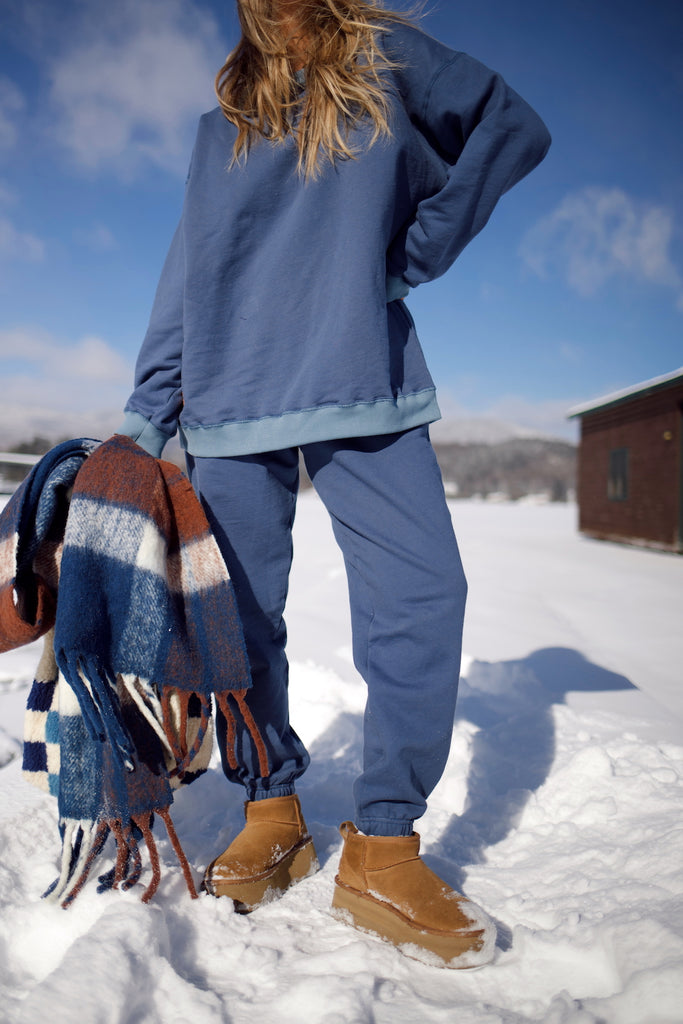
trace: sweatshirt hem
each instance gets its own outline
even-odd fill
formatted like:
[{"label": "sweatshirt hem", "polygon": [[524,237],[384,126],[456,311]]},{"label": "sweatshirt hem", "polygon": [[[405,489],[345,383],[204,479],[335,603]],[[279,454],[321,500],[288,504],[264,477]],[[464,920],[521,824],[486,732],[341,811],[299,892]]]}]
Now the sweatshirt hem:
[{"label": "sweatshirt hem", "polygon": [[317,442],[342,438],[396,433],[440,419],[441,415],[433,387],[415,393],[368,403],[326,406],[292,412],[250,420],[233,421],[211,426],[193,426],[179,425],[180,444],[189,454],[199,457],[214,457],[246,455],[289,448]]}]

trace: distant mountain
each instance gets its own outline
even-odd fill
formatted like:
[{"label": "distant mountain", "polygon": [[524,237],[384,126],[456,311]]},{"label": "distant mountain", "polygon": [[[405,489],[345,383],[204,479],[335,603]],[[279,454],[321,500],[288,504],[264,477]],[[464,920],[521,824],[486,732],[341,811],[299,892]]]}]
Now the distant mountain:
[{"label": "distant mountain", "polygon": [[538,437],[538,432],[490,417],[466,417],[448,416],[430,425],[430,436],[433,443],[444,444],[456,443],[461,444],[496,444],[513,439]]},{"label": "distant mountain", "polygon": [[499,443],[440,443],[434,438],[434,446],[448,496],[462,498],[472,497],[518,499],[530,495],[541,495],[552,501],[565,501],[574,497],[576,482],[576,446],[565,441],[532,437],[518,437],[504,440]]}]

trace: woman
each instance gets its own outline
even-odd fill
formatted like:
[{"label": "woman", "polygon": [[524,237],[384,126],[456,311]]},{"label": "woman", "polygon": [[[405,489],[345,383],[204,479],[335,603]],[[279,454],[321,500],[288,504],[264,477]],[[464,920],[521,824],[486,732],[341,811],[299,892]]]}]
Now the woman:
[{"label": "woman", "polygon": [[201,497],[235,585],[254,684],[248,704],[267,745],[267,772],[236,709],[236,729],[219,716],[218,729],[225,774],[246,787],[246,828],[207,868],[204,888],[248,911],[318,866],[294,787],[310,758],[289,722],[284,621],[300,453],[329,514],[346,563],[352,615],[354,660],[368,687],[362,774],[354,786],[355,822],[342,825],[344,844],[334,898],[335,910],[357,925],[457,968],[489,960],[496,932],[482,911],[453,891],[423,864],[413,826],[442,773],[449,748],[457,688],[466,585],[427,425],[439,417],[434,390],[404,298],[412,288],[443,274],[487,220],[499,197],[542,159],[550,142],[546,129],[531,109],[495,74],[465,55],[453,52],[374,0],[237,0],[242,37],[216,78],[220,107],[201,118],[188,179],[183,214],[162,273],[123,430],[156,456],[178,429],[193,485]]}]

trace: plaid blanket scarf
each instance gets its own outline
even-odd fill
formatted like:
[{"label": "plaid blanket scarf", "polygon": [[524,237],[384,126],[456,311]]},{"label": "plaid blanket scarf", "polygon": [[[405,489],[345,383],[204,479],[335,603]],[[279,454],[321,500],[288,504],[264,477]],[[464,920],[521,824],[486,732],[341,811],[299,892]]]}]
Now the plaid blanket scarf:
[{"label": "plaid blanket scarf", "polygon": [[[115,839],[116,863],[100,880],[100,888],[132,886],[142,875],[141,843],[147,846],[153,875],[141,899],[149,901],[160,881],[159,858],[151,831],[155,814],[164,821],[191,894],[196,896],[190,869],[169,816],[173,787],[193,780],[207,768],[212,744],[211,695],[227,718],[230,745],[236,714],[249,726],[263,774],[268,774],[267,752],[245,701],[251,681],[235,599],[226,567],[191,485],[174,465],[152,458],[127,437],[117,435],[105,443],[83,439],[60,444],[41,460],[13,496],[0,517],[0,652],[44,636],[44,651],[28,698],[24,750],[25,777],[58,798],[62,856],[60,875],[46,895],[66,907],[82,888],[110,833]],[[236,765],[235,749],[227,750],[228,761]]]}]

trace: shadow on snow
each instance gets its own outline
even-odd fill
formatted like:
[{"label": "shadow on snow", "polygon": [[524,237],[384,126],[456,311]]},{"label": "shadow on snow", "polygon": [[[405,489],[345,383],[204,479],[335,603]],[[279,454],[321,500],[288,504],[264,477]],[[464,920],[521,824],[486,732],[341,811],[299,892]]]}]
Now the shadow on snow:
[{"label": "shadow on snow", "polygon": [[[454,813],[439,838],[431,842],[425,859],[451,886],[462,890],[468,865],[485,863],[487,848],[500,842],[514,829],[529,798],[548,778],[555,756],[555,730],[552,707],[566,702],[567,692],[600,692],[635,689],[628,679],[588,661],[579,651],[565,648],[541,649],[522,659],[495,663],[474,661],[461,681],[454,729],[460,721],[468,721],[476,727],[470,747],[465,803],[461,814]],[[312,823],[317,848],[322,865],[335,853],[339,845],[338,824],[353,817],[353,782],[361,771],[363,715],[343,711],[310,746],[311,764],[299,787],[308,820]],[[243,823],[241,794],[229,795],[234,787],[228,786],[218,768],[197,784],[203,789],[201,801],[193,800],[195,786],[179,807],[187,852],[195,862],[205,862],[228,845]],[[506,945],[505,925],[501,925],[498,944]]]}]

